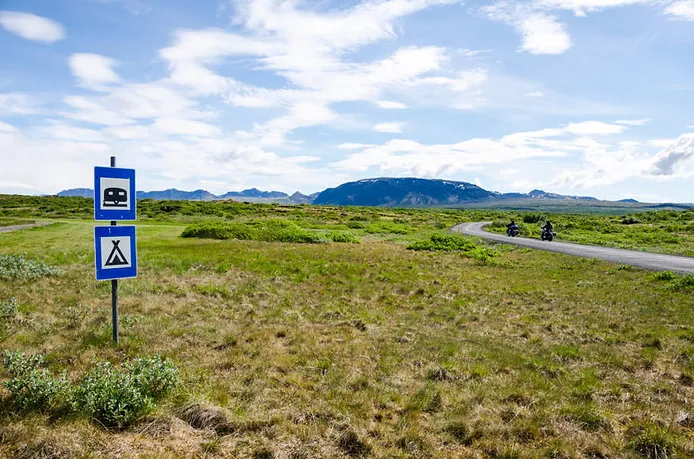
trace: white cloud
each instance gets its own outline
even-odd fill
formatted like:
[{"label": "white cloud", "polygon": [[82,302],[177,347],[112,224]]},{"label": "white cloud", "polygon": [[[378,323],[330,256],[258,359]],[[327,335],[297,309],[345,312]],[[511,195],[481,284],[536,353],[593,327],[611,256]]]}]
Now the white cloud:
[{"label": "white cloud", "polygon": [[584,16],[588,12],[593,12],[600,11],[605,9],[636,4],[642,4],[651,2],[653,0],[534,0],[535,6],[539,8],[556,9],[570,10],[579,16]]},{"label": "white cloud", "polygon": [[402,133],[402,128],[405,123],[399,122],[389,122],[385,123],[380,123],[374,126],[373,129],[375,131],[385,133]]},{"label": "white cloud", "polygon": [[656,139],[649,141],[649,145],[659,148],[665,148],[671,145],[677,141],[677,139]]},{"label": "white cloud", "polygon": [[669,146],[659,152],[655,159],[653,166],[648,172],[651,174],[659,176],[670,176],[675,175],[678,171],[677,169],[685,162],[694,158],[694,134],[684,134]]},{"label": "white cloud", "polygon": [[381,101],[377,101],[377,105],[381,108],[386,109],[406,109],[407,107],[404,103],[392,101],[382,100]]},{"label": "white cloud", "polygon": [[116,65],[116,61],[110,58],[96,54],[79,53],[71,55],[68,62],[73,75],[78,79],[80,85],[91,89],[102,90],[104,84],[119,82],[119,78],[112,68]]},{"label": "white cloud", "polygon": [[32,14],[28,13],[13,11],[0,11],[0,27],[9,32],[29,40],[45,43],[53,43],[65,38],[65,30],[61,24],[53,20]]},{"label": "white cloud", "polygon": [[617,124],[625,125],[630,126],[642,126],[646,124],[650,121],[652,120],[648,119],[637,119],[635,120],[621,120],[613,121]]},{"label": "white cloud", "polygon": [[455,54],[466,57],[473,57],[490,52],[490,50],[486,49],[479,50],[475,50],[464,48],[460,48],[455,50]]},{"label": "white cloud", "polygon": [[0,133],[12,133],[17,132],[17,128],[7,123],[1,122],[0,120]]},{"label": "white cloud", "polygon": [[[215,29],[177,31],[173,44],[159,53],[170,65],[172,82],[191,89],[201,95],[222,94],[229,103],[239,106],[256,108],[289,107],[288,113],[266,126],[259,126],[254,132],[273,130],[276,134],[273,142],[281,142],[283,135],[295,127],[308,127],[307,118],[294,108],[306,104],[326,107],[334,102],[380,100],[381,92],[392,92],[427,83],[423,75],[432,72],[441,72],[450,60],[445,49],[433,46],[400,48],[388,58],[372,62],[347,62],[344,57],[359,47],[381,40],[396,38],[395,20],[432,6],[456,3],[460,0],[372,0],[347,8],[316,12],[300,9],[303,4],[278,0],[238,0],[233,20],[243,28],[243,35]],[[293,88],[270,89],[255,87],[217,73],[214,69],[226,59],[235,56],[250,57],[254,70],[269,71],[285,79]],[[456,78],[445,77],[440,83],[452,90],[462,91],[483,79],[481,71],[477,70]],[[324,123],[328,117],[334,122],[343,120],[337,116],[317,116],[314,124]],[[299,114],[302,119],[290,121],[291,114]],[[288,126],[284,131],[276,129],[277,124]]]},{"label": "white cloud", "polygon": [[515,25],[521,33],[523,37],[523,44],[521,49],[532,54],[561,54],[568,50],[572,45],[571,40],[563,24],[558,23],[553,16],[540,13],[531,13],[519,19]]},{"label": "white cloud", "polygon": [[33,98],[26,94],[20,93],[0,93],[0,115],[28,115],[38,113],[38,103]]},{"label": "white cloud", "polygon": [[607,135],[622,133],[628,127],[620,125],[610,124],[598,121],[584,121],[586,122],[570,123],[565,129],[566,132],[577,135]]},{"label": "white cloud", "polygon": [[685,20],[690,21],[694,21],[694,0],[680,0],[674,2],[665,8],[664,12],[669,15],[677,19]]},{"label": "white cloud", "polygon": [[526,93],[527,97],[540,98],[544,96],[544,93],[541,91],[533,91],[533,92]]},{"label": "white cloud", "polygon": [[481,11],[491,19],[504,22],[515,27],[521,33],[523,41],[520,51],[526,51],[532,54],[561,54],[565,52],[572,46],[571,39],[566,30],[565,26],[557,21],[555,16],[539,11],[530,4],[515,4],[503,2],[484,7]]},{"label": "white cloud", "polygon": [[154,126],[166,133],[171,134],[176,134],[193,136],[210,137],[220,136],[221,130],[215,126],[198,121],[170,118],[162,118],[155,121]]},{"label": "white cloud", "polygon": [[375,146],[371,144],[353,143],[344,143],[338,146],[339,149],[348,150],[353,150],[366,148]]}]

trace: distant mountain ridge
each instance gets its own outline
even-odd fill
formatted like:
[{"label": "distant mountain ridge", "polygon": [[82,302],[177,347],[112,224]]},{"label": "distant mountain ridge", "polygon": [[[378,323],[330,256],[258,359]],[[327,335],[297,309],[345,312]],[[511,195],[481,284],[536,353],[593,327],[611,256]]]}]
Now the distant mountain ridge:
[{"label": "distant mountain ridge", "polygon": [[[285,193],[277,191],[262,191],[255,188],[244,190],[240,192],[229,192],[218,196],[205,190],[200,189],[192,191],[184,191],[173,188],[160,191],[137,191],[137,199],[171,200],[209,201],[230,199],[238,201],[259,202],[274,202],[292,204],[296,204],[311,203],[317,194],[309,196],[296,192],[291,196]],[[56,195],[62,197],[78,197],[93,198],[93,189],[87,188],[76,188],[61,191]]]},{"label": "distant mountain ridge", "polygon": [[[137,191],[137,199],[207,201],[231,199],[237,201],[260,203],[299,204],[312,204],[346,206],[431,207],[439,206],[452,207],[467,207],[477,205],[485,207],[492,207],[562,205],[583,206],[599,205],[610,202],[587,196],[567,196],[535,189],[527,193],[502,193],[486,190],[479,186],[468,182],[434,179],[381,177],[350,182],[309,195],[296,192],[291,195],[277,191],[263,191],[253,187],[242,191],[231,191],[218,196],[205,190],[183,191],[174,188],[160,191]],[[93,198],[93,190],[86,188],[77,188],[61,191],[57,196],[79,196]],[[617,202],[624,206],[641,203],[633,199],[624,199]]]},{"label": "distant mountain ridge", "polygon": [[446,180],[409,178],[377,178],[345,183],[335,188],[331,188],[324,191],[314,200],[313,204],[336,205],[389,206],[416,207],[427,206],[452,206],[477,202],[502,202],[517,200],[527,201],[550,200],[561,200],[595,202],[600,200],[594,197],[578,196],[566,196],[535,189],[528,193],[503,193],[488,191],[476,185],[466,182]]}]

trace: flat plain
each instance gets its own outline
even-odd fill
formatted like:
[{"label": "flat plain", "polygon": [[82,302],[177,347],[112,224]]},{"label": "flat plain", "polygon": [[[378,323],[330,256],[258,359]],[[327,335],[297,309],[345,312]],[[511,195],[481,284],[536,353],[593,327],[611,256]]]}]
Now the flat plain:
[{"label": "flat plain", "polygon": [[[111,343],[110,283],[95,281],[90,200],[77,199],[0,197],[1,221],[54,221],[53,225],[0,235],[0,330],[0,348],[12,352],[42,355],[41,374],[66,382],[52,399],[19,405],[10,366],[1,370],[0,455],[7,457],[213,457],[300,458],[319,457],[666,458],[694,456],[694,279],[581,258],[498,245],[448,234],[446,229],[462,221],[494,220],[498,230],[509,217],[520,220],[525,235],[533,236],[546,215],[536,212],[314,207],[229,203],[142,202],[138,223],[139,276],[120,283],[120,346]],[[568,240],[687,255],[694,249],[694,211],[665,211],[626,215],[551,215],[560,236]],[[115,368],[158,355],[178,371],[175,386],[120,425],[106,425],[97,414],[86,414],[75,393],[89,371],[108,361]]]}]

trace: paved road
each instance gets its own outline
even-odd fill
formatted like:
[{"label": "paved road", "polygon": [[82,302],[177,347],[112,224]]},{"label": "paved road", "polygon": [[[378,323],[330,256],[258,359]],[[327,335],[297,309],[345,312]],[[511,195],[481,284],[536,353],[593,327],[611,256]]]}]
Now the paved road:
[{"label": "paved road", "polygon": [[40,222],[38,223],[34,223],[22,225],[18,225],[10,226],[0,227],[0,233],[3,233],[32,228],[50,225],[52,223],[44,222]]},{"label": "paved road", "polygon": [[658,271],[669,270],[681,273],[694,273],[694,258],[637,251],[585,245],[553,241],[551,242],[518,237],[512,238],[502,234],[491,233],[483,230],[484,226],[488,225],[492,222],[477,222],[475,223],[465,223],[454,226],[451,231],[483,238],[503,243],[508,243],[531,248],[564,253],[570,255],[601,259],[611,262],[631,265],[645,269]]}]

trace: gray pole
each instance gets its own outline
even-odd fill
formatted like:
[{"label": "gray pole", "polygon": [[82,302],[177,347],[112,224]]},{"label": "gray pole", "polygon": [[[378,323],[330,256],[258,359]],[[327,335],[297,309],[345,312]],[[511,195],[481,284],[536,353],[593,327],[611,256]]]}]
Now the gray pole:
[{"label": "gray pole", "polygon": [[[116,345],[118,344],[118,280],[114,278],[111,282],[112,288],[112,318],[113,336],[113,340]],[[116,157],[111,155],[110,160],[110,167],[116,167]],[[116,226],[118,222],[114,221],[111,221],[111,226]]]}]

